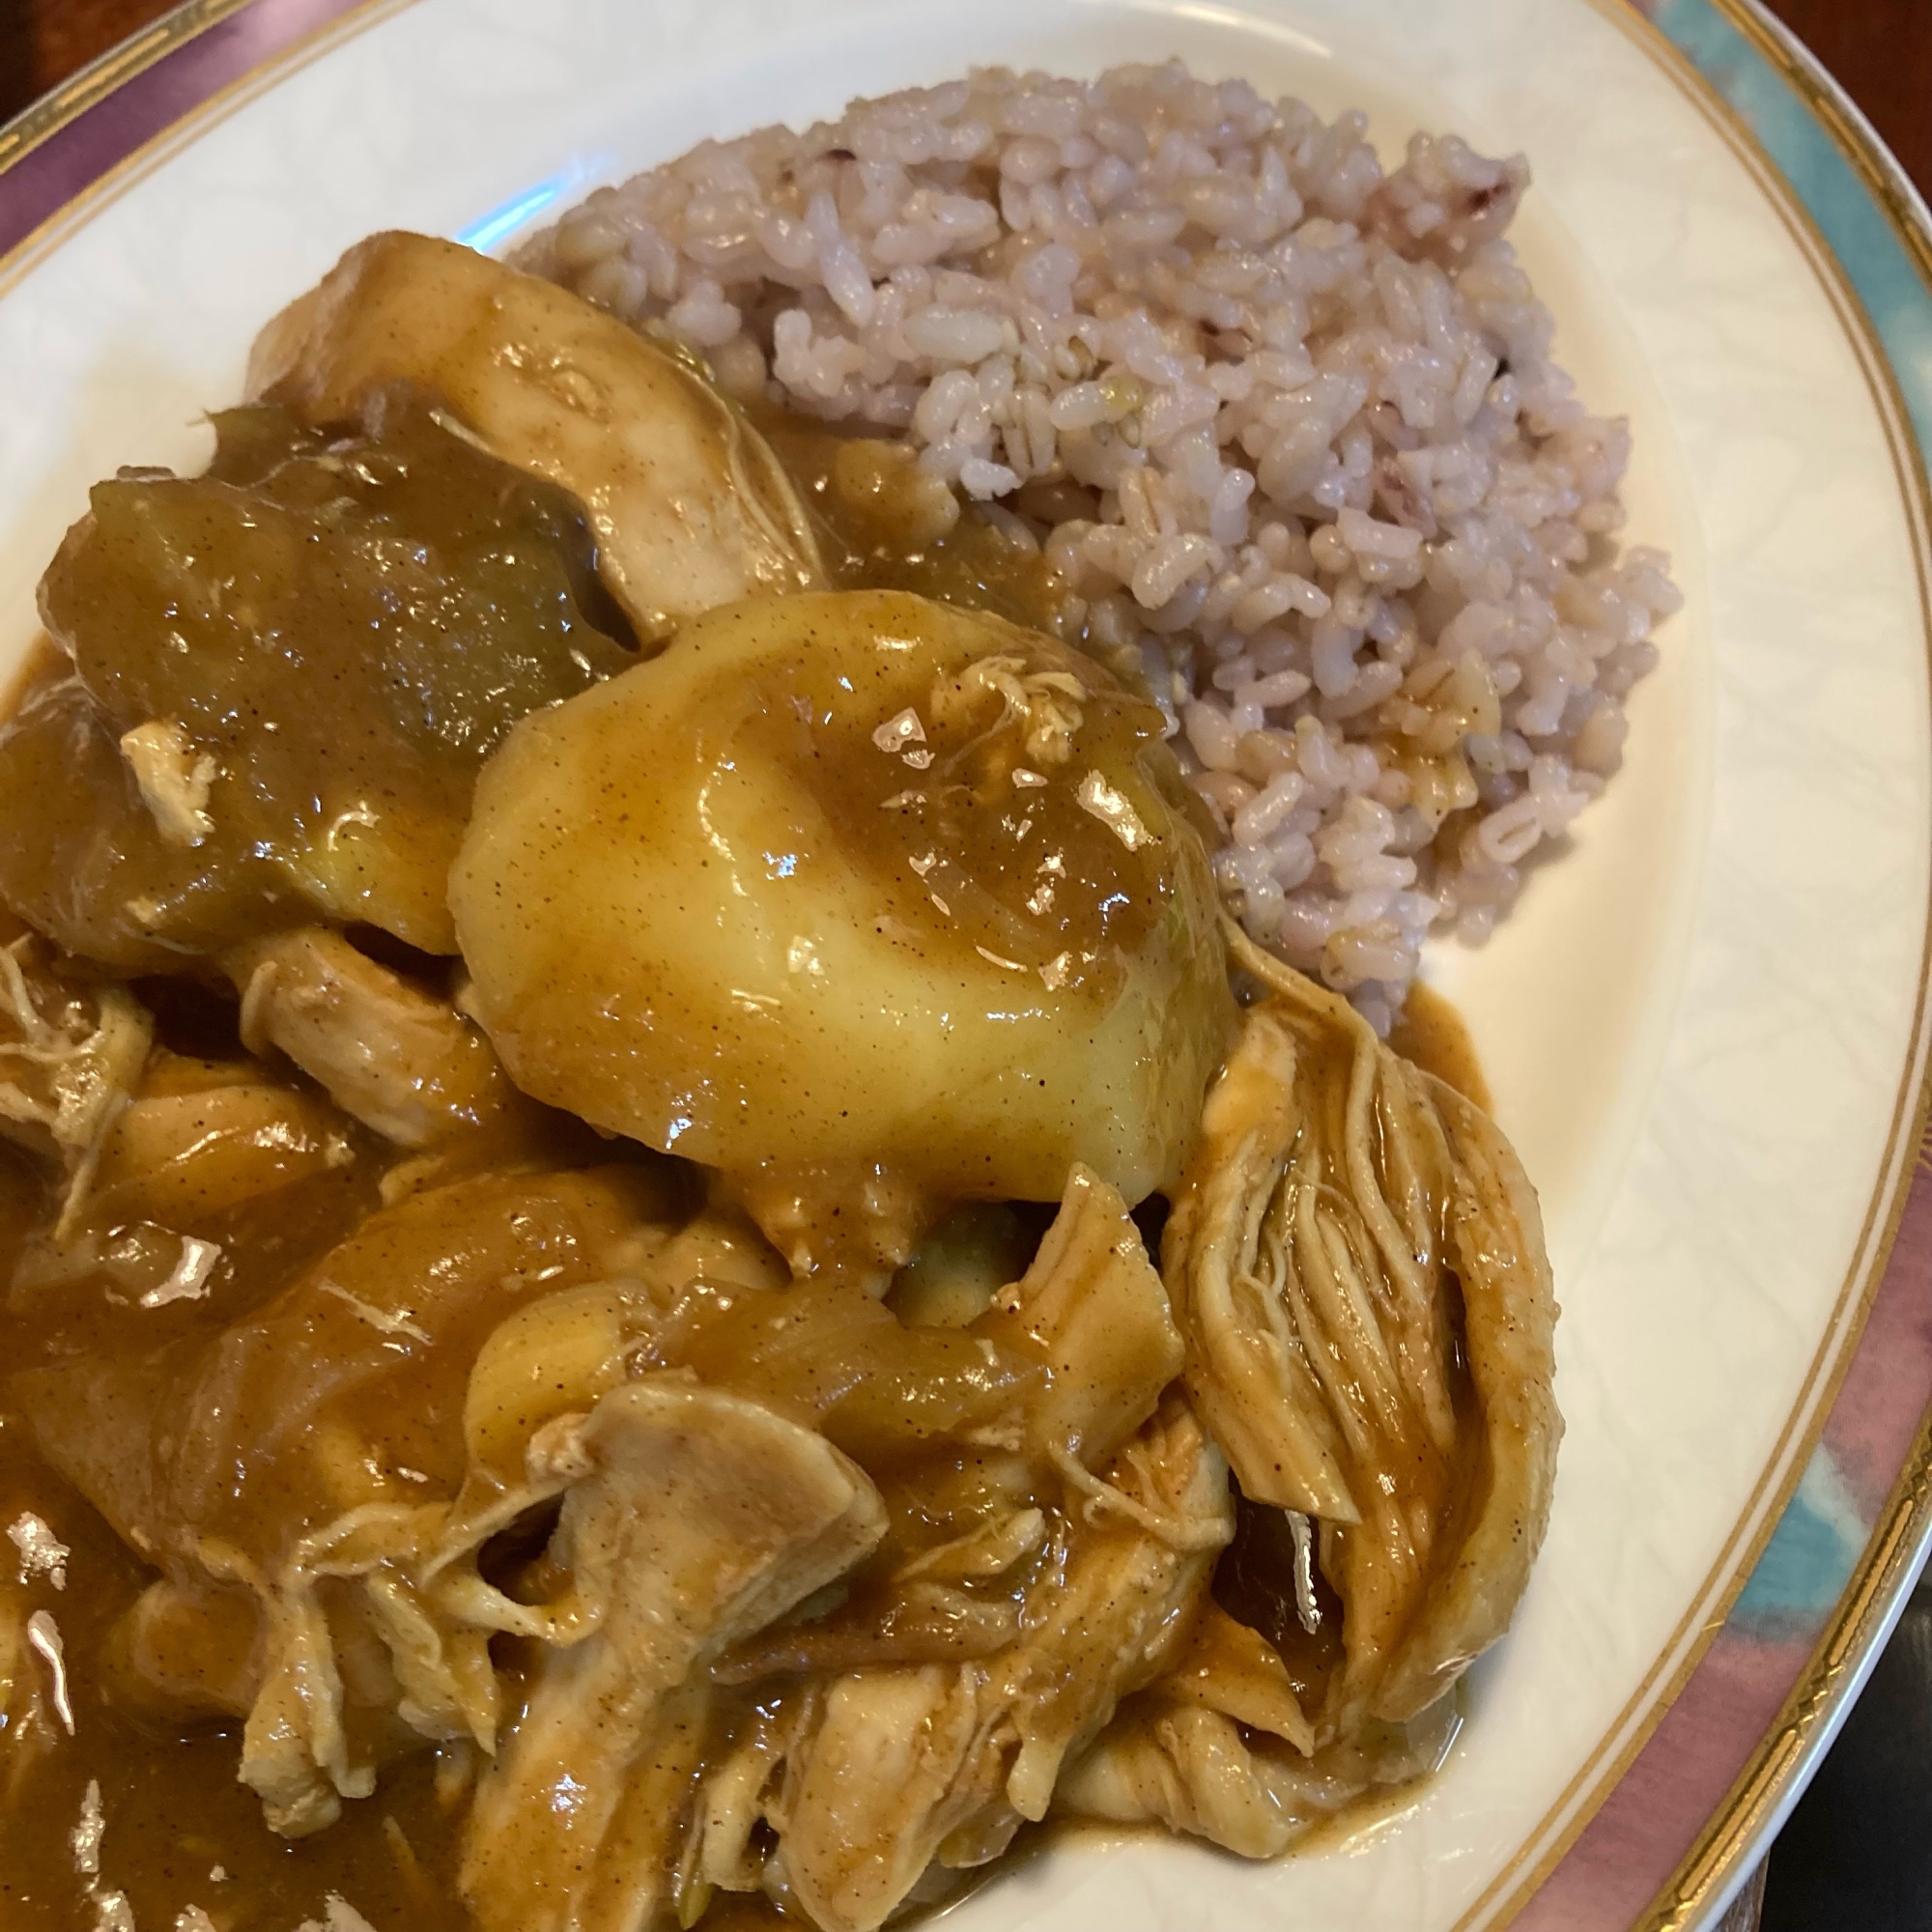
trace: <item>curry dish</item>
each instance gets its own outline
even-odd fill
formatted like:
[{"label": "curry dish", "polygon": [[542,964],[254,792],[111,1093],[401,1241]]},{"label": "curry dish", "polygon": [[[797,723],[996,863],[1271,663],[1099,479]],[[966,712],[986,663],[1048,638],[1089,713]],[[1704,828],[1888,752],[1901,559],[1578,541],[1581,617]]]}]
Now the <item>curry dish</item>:
[{"label": "curry dish", "polygon": [[1445,1030],[1418,1008],[1393,1052],[1345,1000],[1262,952],[1221,915],[1207,820],[1135,668],[1085,631],[1048,566],[892,442],[727,402],[695,361],[557,287],[438,241],[381,235],[269,327],[204,475],[128,471],[99,485],[43,581],[43,647],[0,735],[0,1197],[8,1224],[0,1487],[0,1914],[10,1927],[609,1932],[784,1919],[849,1932],[943,1899],[1050,1817],[1157,1825],[1266,1858],[1356,1799],[1426,1774],[1456,1729],[1456,1677],[1507,1626],[1543,1533],[1555,1454],[1551,1293],[1534,1196],[1467,1071],[1414,1047]]}]

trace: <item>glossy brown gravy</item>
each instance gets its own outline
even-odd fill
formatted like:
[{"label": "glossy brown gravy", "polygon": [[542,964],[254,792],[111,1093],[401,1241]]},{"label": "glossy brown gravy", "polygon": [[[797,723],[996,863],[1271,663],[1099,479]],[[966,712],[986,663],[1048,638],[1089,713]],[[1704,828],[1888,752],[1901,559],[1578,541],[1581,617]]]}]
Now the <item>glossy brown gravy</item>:
[{"label": "glossy brown gravy", "polygon": [[[330,1894],[344,1897],[380,1932],[466,1932],[453,1876],[471,1767],[463,1748],[425,1751],[388,1766],[374,1797],[346,1805],[339,1823],[308,1838],[280,1839],[264,1827],[259,1798],[236,1780],[239,1723],[214,1721],[188,1735],[153,1723],[109,1691],[116,1675],[109,1631],[154,1577],[79,1493],[42,1460],[10,1385],[14,1368],[92,1346],[93,1322],[69,1323],[57,1334],[13,1301],[0,1311],[0,1528],[38,1517],[67,1549],[65,1587],[14,1561],[13,1546],[0,1544],[0,1638],[43,1612],[57,1630],[73,1725],[70,1736],[42,1696],[27,1723],[0,1729],[0,1927],[15,1932],[100,1932],[103,1899],[120,1892],[142,1932],[174,1926],[193,1907],[219,1932],[289,1932],[303,1919],[322,1919]],[[1065,613],[1056,582],[1040,558],[968,511],[951,521],[900,482],[892,453],[794,423],[766,425],[823,523],[821,535],[838,583],[900,586],[990,609],[1039,629],[1063,630]],[[1418,986],[1395,1037],[1399,1049],[1481,1104],[1487,1097],[1471,1044],[1447,1002]],[[9,1279],[50,1205],[44,1180],[23,1156],[0,1145],[0,1282]],[[35,1701],[5,1695],[20,1677],[45,1691],[52,1666],[42,1652],[0,1650],[0,1709],[21,1712]],[[721,1896],[704,1922],[726,1930],[781,1922],[763,1899]],[[234,1311],[218,1301],[168,1311],[172,1336],[216,1333]],[[14,696],[54,683],[65,662],[43,644]],[[74,1834],[96,1809],[103,1824],[96,1853]]]},{"label": "glossy brown gravy", "polygon": [[[42,609],[73,671],[31,686],[14,719],[0,774],[0,865],[10,904],[67,950],[127,974],[178,971],[180,961],[314,918],[371,923],[432,953],[453,951],[444,889],[479,765],[520,717],[584,689],[636,660],[591,572],[592,543],[576,504],[441,429],[422,398],[400,390],[370,406],[370,423],[339,437],[307,429],[279,410],[254,406],[218,414],[216,456],[201,477],[132,471],[99,483],[41,581]],[[184,805],[192,794],[190,741],[210,774],[225,765],[219,810],[192,829],[162,821],[145,801],[172,775]]]},{"label": "glossy brown gravy", "polygon": [[1404,1008],[1390,1033],[1389,1043],[1396,1052],[1437,1078],[1487,1113],[1492,1110],[1492,1099],[1470,1034],[1451,1001],[1419,979],[1411,983]]}]

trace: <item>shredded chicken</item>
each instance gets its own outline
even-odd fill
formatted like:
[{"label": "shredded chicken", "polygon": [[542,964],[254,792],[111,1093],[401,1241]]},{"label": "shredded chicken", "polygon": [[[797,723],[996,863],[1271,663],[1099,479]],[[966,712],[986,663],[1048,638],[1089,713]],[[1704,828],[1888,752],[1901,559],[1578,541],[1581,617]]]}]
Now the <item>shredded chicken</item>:
[{"label": "shredded chicken", "polygon": [[727,1751],[706,1767],[696,1794],[674,1881],[674,1899],[680,1925],[692,1924],[717,1891],[757,1892],[763,1883],[767,1860],[754,1842],[789,1752],[818,1721],[821,1694],[815,1683],[798,1694],[756,1712],[749,1728]]},{"label": "shredded chicken", "polygon": [[1249,1730],[1224,1712],[1197,1705],[1163,1702],[1151,1696],[1121,1719],[1062,1780],[1056,1805],[1064,1813],[1125,1824],[1156,1823],[1252,1859],[1278,1857],[1319,1819],[1341,1809],[1368,1790],[1408,1782],[1439,1762],[1457,1724],[1447,1708],[1412,1729],[1384,1728],[1366,1740],[1338,1742],[1310,1757]]},{"label": "shredded chicken", "polygon": [[120,750],[134,777],[138,789],[165,842],[183,848],[197,848],[213,831],[213,821],[207,809],[218,764],[211,754],[196,754],[192,741],[178,720],[152,720],[121,735]]},{"label": "shredded chicken", "polygon": [[1205,1112],[1202,1139],[1165,1234],[1165,1275],[1187,1344],[1187,1383],[1249,1500],[1320,1519],[1321,1574],[1343,1601],[1346,1662],[1332,1677],[1317,1725],[1320,1739],[1350,1735],[1367,1719],[1402,1722],[1430,1705],[1506,1626],[1544,1533],[1560,1424],[1552,1396],[1554,1302],[1534,1195],[1500,1132],[1461,1095],[1393,1055],[1347,1004],[1230,933],[1231,948],[1270,995],[1253,1009]]},{"label": "shredded chicken", "polygon": [[1045,1516],[1038,1508],[1026,1508],[996,1515],[957,1538],[928,1549],[908,1560],[897,1573],[900,1577],[964,1583],[1003,1576],[1038,1548],[1049,1531]]},{"label": "shredded chicken", "polygon": [[996,727],[1011,725],[1020,730],[1025,753],[1034,765],[1058,768],[1070,758],[1074,738],[1085,721],[1083,706],[1091,696],[1087,687],[1073,672],[1058,670],[1026,672],[1021,657],[997,652],[979,659],[955,676],[936,683],[929,701],[932,717],[943,724],[975,720],[991,697],[1001,706]]},{"label": "shredded chicken", "polygon": [[633,1352],[651,1329],[657,1305],[636,1283],[599,1282],[543,1296],[500,1324],[485,1341],[469,1377],[464,1411],[467,1466],[464,1482],[423,1570],[424,1582],[452,1613],[480,1628],[508,1631],[551,1641],[571,1641],[578,1629],[553,1612],[515,1602],[485,1582],[474,1562],[488,1539],[558,1494],[582,1469],[575,1435],[580,1419],[625,1378]]},{"label": "shredded chicken", "polygon": [[145,1008],[119,983],[85,987],[61,980],[45,966],[42,943],[28,935],[0,950],[0,1131],[31,1152],[62,1163],[68,1182],[56,1237],[66,1239],[79,1220],[108,1134],[139,1080],[152,1042],[153,1022]]},{"label": "shredded chicken", "polygon": [[[1110,1490],[1132,1507],[1126,1516],[1077,1502],[1059,1548],[1025,1599],[1018,1640],[985,1662],[855,1672],[829,1686],[818,1724],[788,1761],[782,1794],[771,1812],[784,1882],[823,1932],[870,1932],[890,1917],[932,1865],[972,1866],[999,1855],[1022,1821],[1044,1816],[1064,1761],[1077,1753],[1108,1723],[1120,1699],[1157,1677],[1199,1602],[1215,1554],[1233,1532],[1224,1463],[1185,1403],[1176,1397],[1104,1473]],[[1142,1517],[1181,1530],[1174,1539],[1149,1532]]]},{"label": "shredded chicken", "polygon": [[503,461],[563,486],[583,504],[597,538],[597,570],[643,639],[659,639],[695,613],[748,595],[803,589],[823,582],[823,567],[798,493],[761,437],[681,359],[554,286],[447,242],[397,233],[373,236],[349,251],[320,286],[267,325],[251,355],[248,386],[325,425],[351,419],[367,391],[401,380],[430,390],[452,412],[449,422]]},{"label": "shredded chicken", "polygon": [[300,1539],[272,1573],[204,1542],[201,1562],[212,1576],[249,1586],[261,1602],[264,1670],[244,1726],[240,1776],[262,1800],[269,1828],[287,1836],[303,1836],[335,1821],[342,1798],[367,1798],[376,1787],[376,1765],[355,1748],[345,1718],[344,1647],[354,1635],[330,1615],[332,1582],[360,1584],[345,1614],[380,1641],[396,1717],[412,1733],[431,1740],[470,1734],[485,1742],[494,1731],[497,1701],[481,1634],[440,1615],[408,1574],[432,1549],[443,1514],[437,1506],[368,1503],[353,1509]]},{"label": "shredded chicken", "polygon": [[109,1122],[85,1171],[85,1191],[71,1186],[61,1222],[29,1237],[14,1264],[12,1287],[16,1308],[33,1302],[51,1309],[77,1291],[89,1297],[102,1288],[112,1300],[154,1311],[185,1302],[203,1302],[235,1278],[234,1257],[224,1243],[181,1230],[228,1220],[274,1194],[311,1187],[355,1162],[351,1122],[314,1092],[270,1079],[254,1064],[191,1061],[156,1047]]},{"label": "shredded chicken", "polygon": [[880,1926],[911,1892],[946,1839],[998,1801],[1007,1741],[994,1739],[1002,1713],[991,1686],[977,1668],[936,1665],[870,1670],[835,1679],[826,1690],[819,1723],[788,1759],[783,1789],[770,1815],[781,1838],[778,1855],[787,1886],[820,1932]]},{"label": "shredded chicken", "polygon": [[706,1660],[843,1574],[879,1541],[886,1516],[869,1480],[824,1439],[754,1405],[672,1375],[652,1375],[611,1391],[549,1451],[554,1464],[575,1470],[548,1559],[568,1581],[558,1606],[587,1633],[545,1655],[530,1684],[523,1713],[480,1784],[466,1836],[461,1887],[484,1932],[615,1932],[648,1923],[668,1884],[684,1804],[700,1766],[708,1688],[700,1673]]},{"label": "shredded chicken", "polygon": [[1238,1622],[1211,1599],[1203,1604],[1182,1645],[1179,1648],[1155,1688],[1159,1696],[1220,1713],[1257,1732],[1272,1734],[1307,1757],[1316,1749],[1314,1729],[1280,1654],[1257,1632]]},{"label": "shredded chicken", "polygon": [[1060,1208],[1023,1278],[995,1294],[992,1309],[974,1323],[974,1331],[1042,1362],[1049,1376],[1029,1418],[1034,1446],[1050,1460],[1065,1455],[1085,1469],[1106,1458],[1151,1415],[1162,1390],[1181,1371],[1183,1347],[1162,1284],[1120,1193],[1092,1170],[1075,1164]]}]

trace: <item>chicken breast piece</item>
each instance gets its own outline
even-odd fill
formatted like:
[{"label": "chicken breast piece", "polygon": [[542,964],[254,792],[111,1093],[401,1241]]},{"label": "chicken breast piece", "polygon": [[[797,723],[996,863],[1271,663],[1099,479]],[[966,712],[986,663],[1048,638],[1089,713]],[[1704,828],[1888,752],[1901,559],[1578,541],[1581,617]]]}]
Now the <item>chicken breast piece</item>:
[{"label": "chicken breast piece", "polygon": [[1319,1519],[1321,1573],[1343,1601],[1344,1661],[1328,1681],[1317,1740],[1350,1735],[1370,1719],[1401,1723],[1430,1705],[1507,1625],[1545,1531],[1561,1424],[1552,1394],[1555,1303],[1534,1193],[1500,1131],[1464,1098],[1390,1052],[1346,1002],[1274,961],[1231,929],[1230,949],[1270,994],[1253,1008],[1207,1107],[1201,1143],[1165,1232],[1163,1271],[1187,1348],[1186,1381],[1249,1500]]},{"label": "chicken breast piece", "polygon": [[1122,1698],[1157,1677],[1183,1634],[1233,1524],[1224,1463],[1183,1400],[1176,1396],[1071,1507],[1061,1543],[1025,1597],[1018,1640],[983,1662],[852,1672],[828,1688],[820,1722],[790,1757],[781,1801],[773,1810],[782,1872],[794,1897],[825,1932],[872,1932],[897,1909],[932,1863],[973,1866],[999,1855],[1022,1821],[1044,1816],[1063,1765],[1101,1732]]},{"label": "chicken breast piece", "polygon": [[1055,1804],[1058,1813],[1123,1824],[1156,1823],[1252,1859],[1277,1858],[1315,1824],[1375,1789],[1406,1783],[1438,1764],[1457,1725],[1452,1713],[1406,1730],[1387,1726],[1366,1741],[1339,1741],[1310,1758],[1268,1736],[1258,1735],[1225,1713],[1197,1705],[1165,1702],[1153,1692],[1126,1712],[1063,1779]]},{"label": "chicken breast piece", "polygon": [[1151,1416],[1163,1389],[1181,1370],[1184,1350],[1163,1286],[1120,1193],[1088,1167],[1075,1165],[1059,1210],[1023,1278],[996,1293],[991,1309],[972,1322],[972,1331],[1040,1362],[1048,1374],[1028,1417],[1035,1447],[1052,1460],[1069,1460],[1090,1468],[1110,1455]]},{"label": "chicken breast piece", "polygon": [[491,1120],[518,1099],[486,1037],[450,1006],[412,986],[327,927],[305,927],[252,942],[224,954],[223,963],[242,996],[241,1030],[243,1043],[259,1054],[275,1047],[326,1088],[343,1109],[400,1147],[422,1148]]},{"label": "chicken breast piece", "polygon": [[466,1833],[461,1889],[484,1932],[628,1932],[650,1923],[684,1832],[684,1808],[701,1758],[704,1689],[692,1679],[710,1656],[782,1613],[863,1559],[885,1532],[886,1514],[868,1479],[823,1438],[748,1402],[675,1375],[654,1375],[611,1391],[551,1449],[554,1462],[577,1467],[549,1553],[587,1636],[545,1654],[529,1686],[524,1709],[480,1785]]},{"label": "chicken breast piece", "polygon": [[390,231],[354,246],[320,284],[267,325],[251,353],[247,388],[321,426],[354,419],[365,393],[403,381],[434,394],[494,456],[567,489],[583,506],[597,540],[599,575],[643,641],[662,639],[686,617],[739,597],[816,587],[825,577],[802,504],[768,444],[691,365],[565,290],[446,241]]},{"label": "chicken breast piece", "polygon": [[24,934],[0,950],[0,1133],[36,1156],[58,1162],[65,1171],[67,1189],[60,1232],[66,1236],[77,1222],[111,1128],[138,1083],[153,1038],[153,1018],[136,998],[118,982],[93,986],[61,980],[49,968],[45,942]]}]

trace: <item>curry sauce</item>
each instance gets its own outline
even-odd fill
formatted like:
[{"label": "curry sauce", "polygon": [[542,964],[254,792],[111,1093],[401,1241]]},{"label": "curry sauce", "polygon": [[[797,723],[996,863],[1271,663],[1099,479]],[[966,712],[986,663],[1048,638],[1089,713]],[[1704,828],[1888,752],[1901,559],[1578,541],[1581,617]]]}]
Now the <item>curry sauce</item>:
[{"label": "curry sauce", "polygon": [[[448,435],[425,401],[398,393],[373,424],[320,436],[272,407],[217,416],[218,454],[203,479],[130,474],[102,486],[49,574],[49,608],[71,648],[42,640],[14,692],[0,770],[0,863],[10,898],[72,949],[131,973],[194,971],[197,958],[329,904],[418,947],[439,945],[440,887],[471,776],[510,720],[634,661],[623,622],[597,589],[577,510]],[[474,1775],[473,1751],[460,1744],[405,1756],[384,1767],[379,1795],[309,1837],[276,1837],[236,1774],[239,1718],[156,1709],[128,1666],[126,1619],[156,1575],[39,1452],[20,1394],[43,1406],[124,1406],[152,1360],[205,1349],[343,1238],[379,1202],[382,1160],[357,1123],[243,1056],[234,1006],[191,983],[194,1045],[226,1053],[224,1065],[157,1050],[136,1115],[201,1078],[209,1095],[258,1073],[277,1103],[252,1120],[198,1122],[184,1137],[211,1169],[224,1156],[298,1159],[304,1109],[346,1152],[234,1208],[115,1197],[112,1156],[95,1193],[103,1234],[136,1221],[221,1248],[208,1293],[146,1309],[128,1261],[53,1279],[32,1264],[58,1204],[46,1173],[0,1143],[0,1277],[15,1283],[0,1316],[8,1380],[0,1397],[0,1525],[38,1520],[64,1550],[63,1586],[0,1555],[0,1599],[10,1630],[37,1611],[52,1618],[74,1727],[66,1731],[43,1652],[0,1656],[0,1915],[11,1927],[99,1932],[103,1899],[122,1894],[138,1926],[169,1925],[194,1906],[221,1932],[284,1932],[341,1895],[381,1931],[457,1932],[470,1922],[455,1889],[456,1842]],[[1050,629],[1060,616],[1056,582],[1040,559],[947,499],[944,532],[930,504],[883,486],[896,453],[798,423],[771,425],[811,504],[840,582],[923,589]],[[199,704],[225,756],[249,773],[246,816],[223,815],[208,845],[170,845],[128,776],[114,730]],[[380,1379],[361,1397],[361,1428],[406,1467],[438,1461],[435,1415],[385,1407]],[[263,1335],[265,1364],[305,1349],[335,1364],[359,1326],[346,1301],[328,1295],[283,1335]],[[373,838],[421,891],[374,905],[332,858]],[[724,1897],[707,1921],[730,1927],[776,1919],[764,1900]],[[522,1157],[581,1158],[580,1143],[560,1119]],[[273,1474],[254,1459],[235,1465],[230,1513]],[[95,1790],[101,1826],[98,1851],[75,1847]],[[875,1377],[867,1385],[890,1406],[915,1383]],[[263,653],[230,656],[235,626],[254,627]],[[209,689],[208,665],[233,664],[229,686]],[[707,1345],[729,1359],[728,1329]]]},{"label": "curry sauce", "polygon": [[[394,388],[358,423],[323,432],[270,405],[223,415],[206,478],[128,475],[101,486],[49,573],[45,608],[63,647],[37,660],[0,742],[0,890],[41,936],[12,927],[0,1060],[25,1066],[19,1150],[0,1147],[0,1518],[20,1556],[0,1566],[0,1914],[10,1928],[283,1932],[345,1900],[380,1932],[465,1932],[460,1838],[483,1758],[457,1719],[402,1724],[368,1563],[321,1569],[312,1610],[336,1643],[345,1759],[379,1772],[370,1796],[242,1784],[237,1763],[272,1759],[276,1720],[250,1709],[297,1531],[335,1514],[404,1535],[419,1502],[467,1495],[491,1424],[477,1398],[486,1369],[545,1307],[583,1322],[506,1382],[513,1447],[610,1393],[611,1370],[722,1392],[820,1435],[877,1484],[886,1531],[849,1577],[710,1658],[696,1732],[719,1755],[800,1722],[825,1672],[996,1659],[1019,1634],[1030,1582],[1131,1534],[1065,1495],[1019,1421],[1060,1404],[1104,1406],[998,1275],[1033,1276],[1043,1213],[1004,1207],[997,1257],[936,1265],[944,1226],[883,1302],[833,1268],[794,1281],[729,1195],[684,1163],[523,1101],[431,1120],[399,1147],[371,1128],[355,1081],[304,1077],[299,1020],[355,996],[340,978],[311,984],[275,1033],[257,942],[326,923],[426,1009],[450,1017],[466,999],[442,892],[480,768],[521,717],[559,705],[639,661],[638,641],[597,584],[586,525],[571,498],[479,451],[424,398]],[[1048,633],[1019,670],[1074,707],[1107,757],[1158,739],[1160,715],[1122,683],[1069,693],[1078,620],[1037,551],[918,475],[900,449],[775,418],[763,424],[811,514],[829,574],[840,587],[911,590]],[[770,761],[814,760],[882,868],[960,908],[977,950],[1048,980],[1056,955],[1138,944],[1164,915],[1158,889],[1061,908],[1037,937],[1014,895],[1015,759],[935,719],[928,800],[880,796],[873,736],[836,733],[801,752],[788,711],[751,734]],[[479,1529],[467,1583],[501,1616],[451,1671],[514,1719],[542,1670],[530,1627],[570,1594],[547,1551],[560,1509],[554,1490]],[[1312,1706],[1341,1663],[1341,1604],[1324,1584],[1319,1635],[1298,1626],[1280,1512],[1243,1508],[1215,1596],[1285,1662],[1292,1691]],[[1148,1326],[1104,1337],[1157,1396],[1181,1364],[1158,1285],[1116,1196],[1084,1265],[1132,1268]],[[119,1111],[67,1077],[108,1033],[109,974],[126,975],[155,1015]],[[1481,1075],[1446,1004],[1419,992],[1397,1043],[1478,1099]],[[1090,805],[1048,827],[1075,882],[1136,849]],[[1014,1551],[914,1601],[904,1577],[997,1521]],[[767,1899],[694,1883],[688,1904],[723,1928],[778,1921]],[[1182,1542],[1156,1553],[1162,1587],[1202,1589],[1205,1558]],[[583,1333],[615,1344],[594,1372],[571,1352]]]}]

